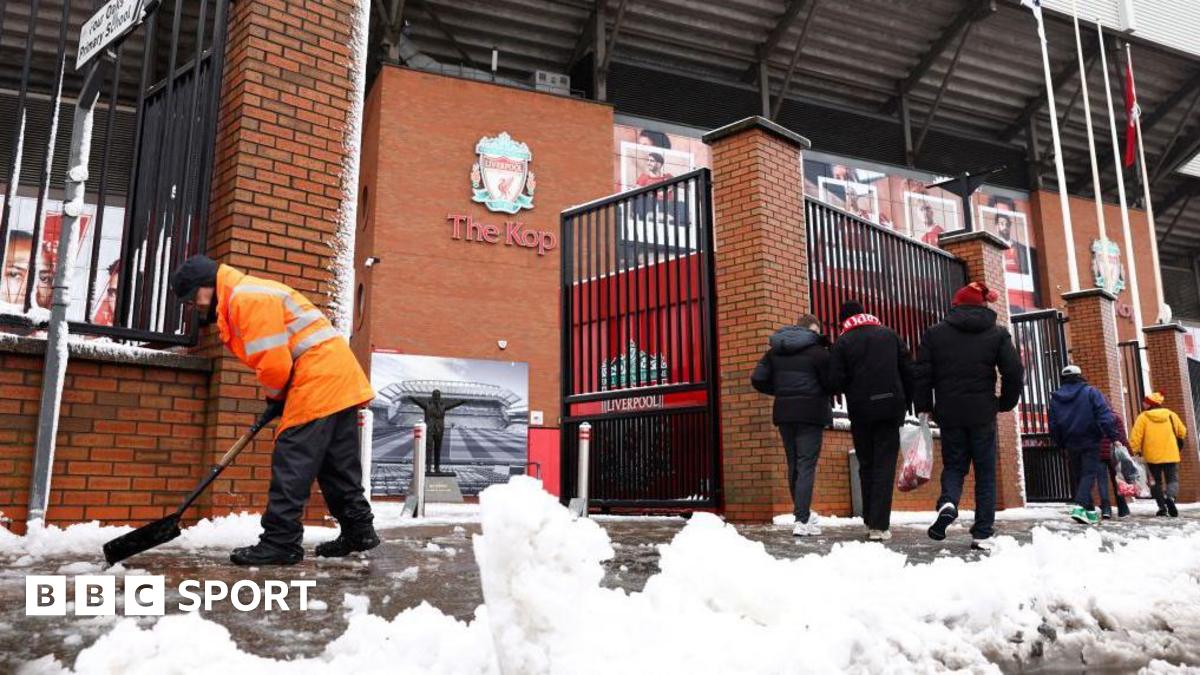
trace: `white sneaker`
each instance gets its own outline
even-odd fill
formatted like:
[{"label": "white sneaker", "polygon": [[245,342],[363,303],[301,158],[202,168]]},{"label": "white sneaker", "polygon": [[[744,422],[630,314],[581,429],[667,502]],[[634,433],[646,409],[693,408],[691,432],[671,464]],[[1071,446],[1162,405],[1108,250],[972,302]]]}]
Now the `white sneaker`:
[{"label": "white sneaker", "polygon": [[869,530],[868,535],[868,539],[871,541],[889,541],[892,537],[890,530]]},{"label": "white sneaker", "polygon": [[991,538],[980,539],[978,538],[972,538],[971,549],[983,551],[990,551],[993,549],[994,543]]},{"label": "white sneaker", "polygon": [[821,535],[821,528],[812,522],[811,516],[808,523],[796,522],[793,528],[793,535],[797,537],[812,536]]}]

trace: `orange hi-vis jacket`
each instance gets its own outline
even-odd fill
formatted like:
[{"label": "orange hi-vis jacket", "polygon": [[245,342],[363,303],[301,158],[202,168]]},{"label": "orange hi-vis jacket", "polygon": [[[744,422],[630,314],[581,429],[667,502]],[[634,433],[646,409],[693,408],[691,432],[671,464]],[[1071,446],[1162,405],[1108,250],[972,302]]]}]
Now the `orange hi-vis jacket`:
[{"label": "orange hi-vis jacket", "polygon": [[375,396],[370,383],[343,336],[306,297],[284,284],[247,275],[222,264],[218,270],[216,287],[217,321],[222,341],[238,359],[254,370],[268,397],[279,398],[291,377],[284,411],[276,433],[370,401]]}]

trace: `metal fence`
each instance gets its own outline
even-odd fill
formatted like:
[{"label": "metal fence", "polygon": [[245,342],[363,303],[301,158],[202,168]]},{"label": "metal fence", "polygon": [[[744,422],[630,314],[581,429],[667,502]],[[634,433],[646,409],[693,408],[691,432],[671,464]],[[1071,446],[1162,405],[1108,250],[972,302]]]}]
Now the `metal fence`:
[{"label": "metal fence", "polygon": [[1133,423],[1142,410],[1142,401],[1145,395],[1143,366],[1141,353],[1144,348],[1137,340],[1119,342],[1121,362],[1122,386],[1123,394],[1122,409],[1118,411],[1123,415],[1127,428],[1132,428]]},{"label": "metal fence", "polygon": [[1049,406],[1052,394],[1061,385],[1061,371],[1068,363],[1068,353],[1064,327],[1065,319],[1059,310],[1049,309],[1012,316],[1011,326],[1013,338],[1025,369],[1024,389],[1019,407],[1021,439],[1027,502],[1068,501],[1073,493],[1066,448],[1056,448],[1049,434]]},{"label": "metal fence", "polygon": [[0,148],[0,187],[4,194],[0,217],[0,241],[5,242],[1,311],[21,314],[49,306],[55,268],[62,263],[73,266],[72,303],[68,313],[72,332],[147,343],[191,344],[197,329],[169,297],[168,276],[186,256],[204,249],[213,149],[229,0],[164,0],[144,24],[127,37],[107,64],[96,112],[85,209],[75,251],[57,251],[73,103],[83,81],[74,68],[80,28],[104,0],[32,0],[28,3],[0,3]]},{"label": "metal fence", "polygon": [[[811,306],[831,341],[837,336],[839,325],[838,317],[841,304],[849,299],[861,302],[866,310],[898,333],[915,356],[924,331],[942,319],[950,307],[954,292],[967,282],[965,263],[952,255],[810,197],[805,197]],[[844,402],[837,402],[838,412],[844,412]]]},{"label": "metal fence", "polygon": [[589,463],[589,495],[592,505],[644,507],[682,505],[716,505],[719,497],[719,461],[716,408],[714,290],[709,171],[703,168],[657,184],[622,193],[562,212],[562,296],[563,496],[576,495],[577,429],[584,420],[593,426]]}]

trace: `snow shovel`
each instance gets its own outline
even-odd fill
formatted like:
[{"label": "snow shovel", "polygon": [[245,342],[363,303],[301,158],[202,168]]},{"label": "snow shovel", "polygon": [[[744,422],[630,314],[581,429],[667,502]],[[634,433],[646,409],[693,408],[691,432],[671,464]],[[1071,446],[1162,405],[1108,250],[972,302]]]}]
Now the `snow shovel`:
[{"label": "snow shovel", "polygon": [[180,536],[179,522],[183,513],[237,456],[262,428],[272,420],[265,412],[246,433],[242,435],[173,513],[166,517],[150,523],[105,543],[103,547],[105,557],[109,567],[137,554],[166,543]]}]

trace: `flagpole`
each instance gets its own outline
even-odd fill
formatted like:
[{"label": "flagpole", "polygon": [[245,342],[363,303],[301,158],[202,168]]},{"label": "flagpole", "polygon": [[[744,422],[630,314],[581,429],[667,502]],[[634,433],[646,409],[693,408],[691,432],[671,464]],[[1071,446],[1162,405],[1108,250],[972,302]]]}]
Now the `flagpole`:
[{"label": "flagpole", "polygon": [[1081,83],[1081,95],[1084,101],[1086,127],[1093,183],[1094,199],[1100,239],[1103,245],[1107,243],[1106,224],[1103,205],[1099,170],[1094,135],[1086,68],[1084,60],[1076,0],[1072,0],[1072,13]]},{"label": "flagpole", "polygon": [[[1170,311],[1165,302],[1158,249],[1156,225],[1151,195],[1151,189],[1145,157],[1142,131],[1139,113],[1135,118],[1139,157],[1144,195],[1143,194],[1150,243],[1152,254],[1154,276],[1156,288],[1156,296],[1159,309],[1156,322],[1160,323],[1170,320]],[[1125,42],[1126,55],[1129,72],[1132,78],[1133,69],[1130,44]]]},{"label": "flagpole", "polygon": [[[1122,162],[1122,154],[1118,139],[1115,115],[1111,92],[1111,87],[1102,24],[1096,19],[1101,63],[1103,68],[1105,89],[1109,118],[1111,140],[1113,149],[1114,170],[1116,175],[1128,280],[1135,325],[1135,339],[1140,341],[1143,333],[1143,321],[1138,281],[1124,181]],[[1148,365],[1144,350],[1139,350],[1142,363],[1142,375],[1143,385],[1148,388]]]},{"label": "flagpole", "polygon": [[1061,143],[1058,124],[1055,97],[1048,54],[1048,48],[1041,9],[1039,0],[1023,0],[1023,4],[1031,6],[1036,20],[1040,40],[1048,109],[1054,152],[1057,180],[1060,196],[1060,202],[1067,258],[1070,289],[1073,292],[1079,291],[1079,277],[1075,251],[1075,247]]}]

